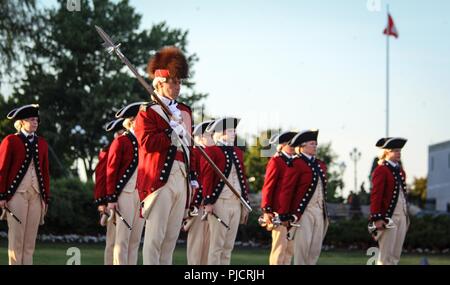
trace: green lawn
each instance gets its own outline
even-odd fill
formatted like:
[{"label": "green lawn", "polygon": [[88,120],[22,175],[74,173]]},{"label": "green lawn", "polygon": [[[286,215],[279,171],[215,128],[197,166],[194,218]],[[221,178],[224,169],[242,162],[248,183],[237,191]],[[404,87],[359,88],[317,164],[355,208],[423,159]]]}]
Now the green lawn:
[{"label": "green lawn", "polygon": [[[70,257],[66,255],[67,249],[71,247],[79,247],[81,254],[81,265],[99,265],[103,264],[103,246],[98,244],[53,244],[41,243],[37,245],[34,257],[34,264],[38,264],[45,265],[49,264],[54,265],[64,265]],[[349,251],[335,250],[322,253],[318,263],[324,265],[365,265],[368,259],[364,252],[360,251]],[[232,264],[239,265],[243,264],[260,265],[268,264],[268,259],[269,249],[247,249],[237,248],[233,251],[232,260]],[[436,265],[450,264],[450,255],[432,255],[404,254],[401,260],[401,264],[418,265],[422,257],[427,256],[429,264]],[[174,260],[174,264],[186,264],[186,248],[180,245],[175,249]],[[7,265],[7,243],[3,239],[0,243],[0,265]],[[143,264],[141,255],[139,259],[139,264]]]}]

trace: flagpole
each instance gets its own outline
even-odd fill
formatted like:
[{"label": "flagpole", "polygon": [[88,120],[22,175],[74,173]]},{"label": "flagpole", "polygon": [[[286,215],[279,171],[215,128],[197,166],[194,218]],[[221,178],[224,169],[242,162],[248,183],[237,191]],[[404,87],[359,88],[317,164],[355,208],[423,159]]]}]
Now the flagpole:
[{"label": "flagpole", "polygon": [[[390,37],[388,32],[386,35],[386,137],[389,137],[389,37]],[[387,5],[387,16],[389,17],[389,5]],[[389,18],[388,19],[388,28],[389,26]]]}]

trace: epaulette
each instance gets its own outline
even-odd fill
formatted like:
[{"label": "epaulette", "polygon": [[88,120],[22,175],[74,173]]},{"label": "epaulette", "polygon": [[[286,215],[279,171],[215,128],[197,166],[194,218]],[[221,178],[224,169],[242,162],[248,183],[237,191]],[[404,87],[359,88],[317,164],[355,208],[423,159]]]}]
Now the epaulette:
[{"label": "epaulette", "polygon": [[149,102],[147,102],[143,104],[140,105],[139,111],[143,111],[146,112],[148,107],[149,107],[155,104],[155,102],[153,101]]}]

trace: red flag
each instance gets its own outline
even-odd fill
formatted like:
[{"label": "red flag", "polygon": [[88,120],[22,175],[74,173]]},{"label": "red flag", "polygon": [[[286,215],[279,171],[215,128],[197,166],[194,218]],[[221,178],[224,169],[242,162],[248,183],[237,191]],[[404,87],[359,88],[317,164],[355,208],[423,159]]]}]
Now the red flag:
[{"label": "red flag", "polygon": [[388,14],[388,26],[384,29],[383,34],[390,36],[395,36],[393,37],[398,38],[398,33],[397,28],[396,28],[393,20],[390,14]]}]

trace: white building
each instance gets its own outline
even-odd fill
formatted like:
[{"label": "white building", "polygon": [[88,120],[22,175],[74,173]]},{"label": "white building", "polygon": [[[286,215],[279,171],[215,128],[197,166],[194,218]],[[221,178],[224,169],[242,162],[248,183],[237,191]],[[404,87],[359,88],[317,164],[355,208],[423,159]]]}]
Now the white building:
[{"label": "white building", "polygon": [[436,210],[443,211],[450,211],[450,141],[440,143],[429,146],[428,178],[428,186],[427,199],[435,200]]}]

